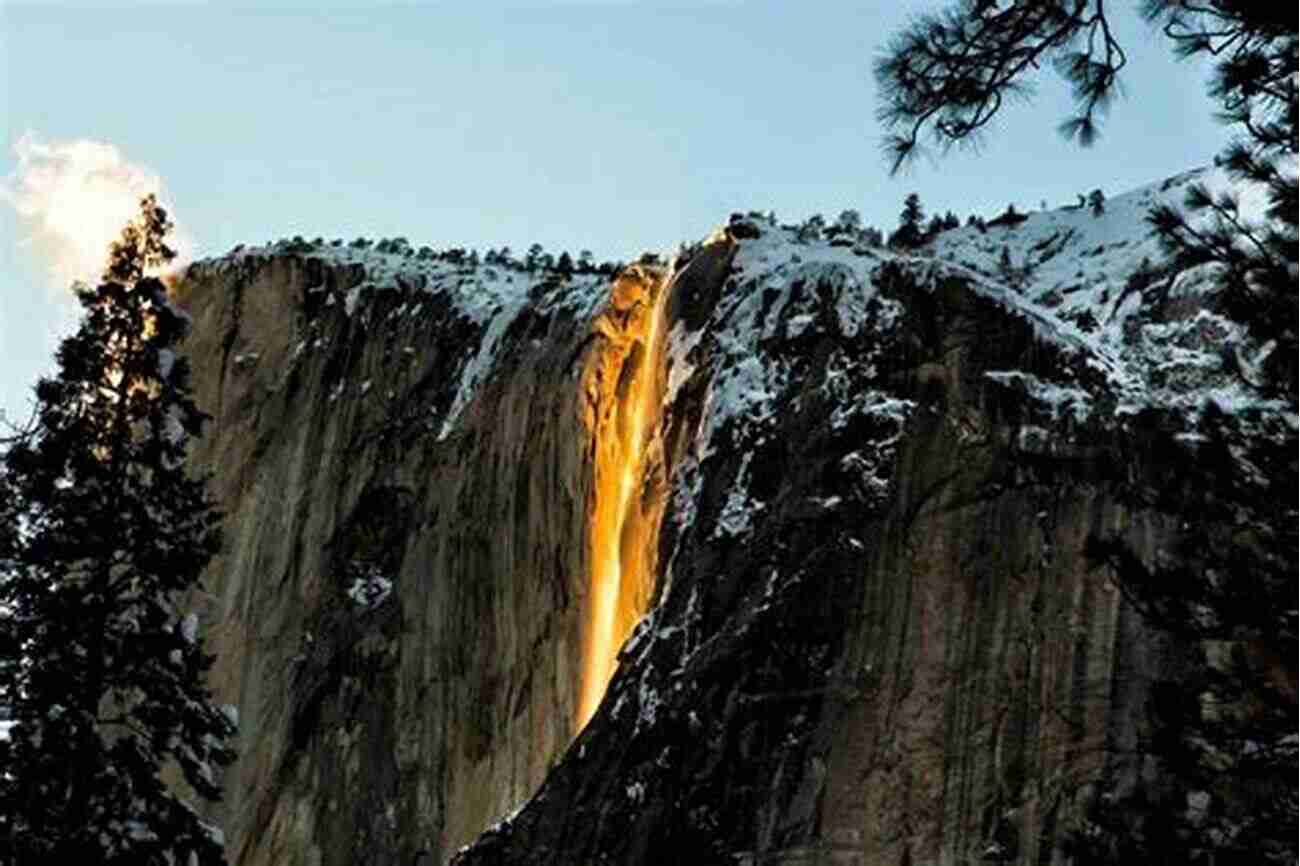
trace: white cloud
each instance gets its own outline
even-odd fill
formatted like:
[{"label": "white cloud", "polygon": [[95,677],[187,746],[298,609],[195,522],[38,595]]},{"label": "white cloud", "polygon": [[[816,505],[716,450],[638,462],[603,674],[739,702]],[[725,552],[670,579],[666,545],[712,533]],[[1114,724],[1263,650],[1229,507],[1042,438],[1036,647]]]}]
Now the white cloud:
[{"label": "white cloud", "polygon": [[[29,131],[13,145],[17,168],[0,183],[0,196],[16,210],[23,235],[20,246],[45,265],[55,287],[63,288],[78,280],[93,283],[99,279],[106,264],[110,244],[119,236],[124,225],[136,216],[141,198],[154,193],[176,223],[175,211],[168,205],[160,176],[149,168],[130,161],[113,144],[86,139],[47,142]],[[179,224],[168,242],[179,253],[176,265],[188,260],[194,246]]]}]

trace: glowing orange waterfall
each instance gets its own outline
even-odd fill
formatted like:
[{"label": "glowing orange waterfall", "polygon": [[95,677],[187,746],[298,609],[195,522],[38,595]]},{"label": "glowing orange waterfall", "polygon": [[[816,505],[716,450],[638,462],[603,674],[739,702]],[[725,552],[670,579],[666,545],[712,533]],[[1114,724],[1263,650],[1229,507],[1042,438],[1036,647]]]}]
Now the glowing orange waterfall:
[{"label": "glowing orange waterfall", "polygon": [[599,414],[594,420],[597,448],[595,472],[595,505],[591,528],[591,580],[580,695],[576,723],[580,731],[594,713],[614,672],[617,652],[648,604],[653,578],[653,563],[645,561],[660,511],[656,503],[658,494],[646,492],[647,441],[658,419],[662,372],[660,335],[665,293],[658,274],[635,268],[620,276],[614,287],[611,310],[598,326],[611,345],[602,359],[597,381]]}]

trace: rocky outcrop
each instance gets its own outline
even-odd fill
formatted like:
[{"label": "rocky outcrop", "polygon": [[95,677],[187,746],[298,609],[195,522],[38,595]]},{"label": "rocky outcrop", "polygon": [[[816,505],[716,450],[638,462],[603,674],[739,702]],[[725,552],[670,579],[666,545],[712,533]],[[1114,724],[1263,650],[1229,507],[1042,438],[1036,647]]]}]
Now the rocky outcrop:
[{"label": "rocky outcrop", "polygon": [[[1167,387],[1143,388],[1156,344],[1196,371],[1206,317],[1195,303],[1161,315],[1120,295],[1132,269],[1096,275],[1097,327],[1080,329],[1078,303],[1037,303],[1043,285],[1007,286],[970,261],[896,256],[839,239],[827,244],[748,218],[664,266],[643,266],[610,276],[326,248],[261,248],[194,266],[183,287],[196,324],[189,346],[199,400],[215,417],[194,461],[211,469],[228,528],[202,604],[219,696],[240,706],[242,755],[226,776],[222,815],[232,864],[406,864],[422,849],[438,864],[653,863],[671,852],[699,864],[1062,863],[1061,840],[1100,771],[1135,765],[1150,681],[1178,665],[1182,650],[1148,631],[1081,551],[1088,534],[1117,531],[1151,554],[1170,531],[1154,516],[1126,511],[1116,485],[1154,460],[1127,421],[1144,400],[1175,400]],[[618,652],[609,689],[585,728],[580,693],[591,648],[597,559],[619,562],[618,619],[638,623]],[[658,394],[644,424],[629,421],[628,394],[645,387]],[[634,492],[616,521],[602,516],[616,478]],[[1053,226],[1047,255],[1086,240],[1078,228]]]}]

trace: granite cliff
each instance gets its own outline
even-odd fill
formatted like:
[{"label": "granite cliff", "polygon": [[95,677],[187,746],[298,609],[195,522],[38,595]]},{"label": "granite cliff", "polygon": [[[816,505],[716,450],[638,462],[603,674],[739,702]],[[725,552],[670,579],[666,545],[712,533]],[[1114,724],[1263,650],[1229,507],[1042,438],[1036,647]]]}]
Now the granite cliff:
[{"label": "granite cliff", "polygon": [[1151,684],[1178,666],[1182,648],[1148,629],[1081,552],[1088,534],[1116,530],[1152,556],[1177,528],[1124,505],[1118,483],[1158,464],[1137,421],[1144,406],[1187,405],[1189,431],[1207,395],[1235,411],[1268,415],[1218,374],[1224,345],[1252,357],[1237,328],[1217,314],[1201,274],[1165,272],[1140,217],[1154,199],[1179,199],[1188,174],[1112,200],[1102,217],[1066,208],[997,227],[950,230],[913,256],[867,247],[853,230],[823,235],[745,216],[666,263],[653,258],[613,274],[439,254],[290,242],[237,252],[192,266],[179,287],[195,321],[189,345],[198,400],[214,417],[193,460],[210,471],[227,520],[225,545],[196,604],[203,616],[219,697],[239,706],[241,758],[227,773],[220,815],[232,864],[408,864],[424,849],[434,864],[612,863],[898,864],[1063,862],[1059,841],[1102,769],[1134,767]]}]

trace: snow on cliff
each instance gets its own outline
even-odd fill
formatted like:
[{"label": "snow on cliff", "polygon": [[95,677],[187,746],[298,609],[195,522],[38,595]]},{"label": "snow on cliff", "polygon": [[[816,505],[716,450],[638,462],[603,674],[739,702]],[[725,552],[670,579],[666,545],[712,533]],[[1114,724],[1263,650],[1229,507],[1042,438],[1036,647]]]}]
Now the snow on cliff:
[{"label": "snow on cliff", "polygon": [[[1266,203],[1251,190],[1234,188],[1220,168],[1193,170],[1106,200],[1100,214],[1086,204],[1030,213],[1006,224],[945,230],[912,255],[866,246],[860,232],[810,232],[752,214],[718,235],[738,244],[731,280],[746,288],[705,327],[717,357],[731,360],[713,365],[709,410],[699,435],[705,457],[718,427],[731,417],[761,418],[781,409],[774,401],[790,372],[785,365],[767,363],[753,348],[765,340],[796,340],[817,314],[798,286],[834,286],[838,332],[852,336],[869,318],[877,331],[891,327],[891,307],[876,297],[880,269],[889,263],[912,272],[922,286],[953,277],[1031,323],[1042,340],[1078,358],[1078,365],[1050,383],[1016,369],[992,373],[988,378],[1040,402],[1049,420],[1118,422],[1148,406],[1185,408],[1193,427],[1198,408],[1209,398],[1230,410],[1269,408],[1223,373],[1222,353],[1233,350],[1248,364],[1259,359],[1260,347],[1247,346],[1241,328],[1214,311],[1205,300],[1215,283],[1206,268],[1172,274],[1162,267],[1163,254],[1146,221],[1147,211],[1158,202],[1179,205],[1192,182],[1238,193],[1246,220],[1259,220]],[[451,433],[462,410],[494,368],[506,331],[529,304],[592,318],[608,297],[608,274],[591,269],[561,276],[553,269],[499,257],[412,251],[405,243],[366,247],[295,240],[237,251],[195,267],[224,268],[289,252],[361,273],[356,283],[325,298],[351,316],[367,317],[366,298],[377,292],[399,290],[412,296],[394,315],[417,313],[422,293],[450,300],[460,317],[479,332],[474,349],[460,358],[455,399],[437,421],[439,439]],[[669,335],[668,403],[693,371],[701,334],[676,326]],[[872,390],[839,395],[859,409],[902,417],[908,409]]]},{"label": "snow on cliff", "polygon": [[[1227,190],[1238,196],[1241,216],[1248,222],[1261,221],[1266,203],[1256,189],[1233,185],[1222,170],[1205,168],[1186,172],[1105,201],[1100,213],[1085,204],[1032,213],[1001,225],[965,227],[944,231],[912,255],[863,246],[860,235],[845,233],[827,238],[752,215],[740,230],[733,279],[753,289],[743,293],[723,321],[710,325],[736,364],[721,369],[712,389],[717,401],[708,424],[736,415],[760,416],[773,411],[772,392],[782,371],[764,368],[752,348],[773,338],[779,321],[785,335],[794,335],[811,320],[807,311],[781,316],[793,285],[845,286],[837,306],[842,333],[852,333],[876,299],[881,270],[888,262],[911,271],[923,288],[953,277],[1032,324],[1040,339],[1078,360],[1049,383],[1018,369],[989,373],[989,380],[1024,393],[1044,406],[1050,418],[1113,425],[1149,406],[1186,409],[1191,424],[1206,399],[1228,410],[1273,409],[1224,372],[1222,353],[1233,350],[1250,362],[1266,349],[1248,345],[1241,327],[1213,310],[1214,272],[1204,267],[1176,273],[1164,267],[1165,257],[1145,218],[1155,204],[1181,205],[1189,185],[1200,182],[1216,193]],[[700,337],[677,330],[673,352],[683,354],[684,341]],[[888,304],[873,326],[887,330],[892,325]],[[868,393],[851,396],[866,405],[881,397]],[[889,411],[902,411],[884,401]]]},{"label": "snow on cliff", "polygon": [[[1090,354],[1089,363],[1105,372],[1118,416],[1130,415],[1147,407],[1178,407],[1195,414],[1207,398],[1229,410],[1265,408],[1242,384],[1223,375],[1222,354],[1232,350],[1256,361],[1261,347],[1247,346],[1241,327],[1213,311],[1210,299],[1216,288],[1212,269],[1203,267],[1173,274],[1164,267],[1165,257],[1145,218],[1152,207],[1163,204],[1181,207],[1189,185],[1203,184],[1214,194],[1229,192],[1238,199],[1240,217],[1247,223],[1261,223],[1267,204],[1260,188],[1233,183],[1221,168],[1205,168],[1188,171],[1106,200],[1100,214],[1084,203],[1029,214],[1019,223],[986,227],[967,226],[939,234],[923,252],[944,263],[976,275],[976,286],[997,294],[1028,316],[1052,323],[1046,332],[1059,344],[1076,346]],[[1028,393],[1048,402],[1070,399],[1057,388],[1031,386]],[[1082,396],[1075,394],[1074,409],[1087,413]],[[1017,380],[1016,371],[1008,371],[1005,382]]]},{"label": "snow on cliff", "polygon": [[[527,268],[522,261],[491,254],[482,260],[458,250],[436,253],[426,247],[416,252],[403,242],[384,241],[377,245],[310,242],[298,238],[256,247],[238,247],[226,256],[194,264],[195,273],[252,267],[274,256],[295,255],[316,261],[335,271],[353,271],[356,281],[345,288],[322,284],[307,291],[324,293],[323,306],[340,308],[346,317],[358,319],[363,326],[372,324],[368,300],[381,293],[398,292],[407,300],[387,316],[417,316],[427,303],[437,300],[449,302],[460,321],[475,332],[474,342],[463,342],[464,347],[477,346],[459,359],[455,397],[438,420],[438,439],[445,439],[453,430],[461,412],[489,376],[503,347],[502,339],[512,323],[531,305],[555,311],[566,310],[578,318],[590,318],[608,295],[608,275],[588,266],[566,275],[540,264]],[[337,397],[353,386],[363,394],[370,390],[371,381],[338,383]],[[295,358],[319,348],[318,342],[306,338],[299,346]],[[407,345],[402,351],[415,354],[421,347]],[[234,361],[258,359],[241,356]]]}]

